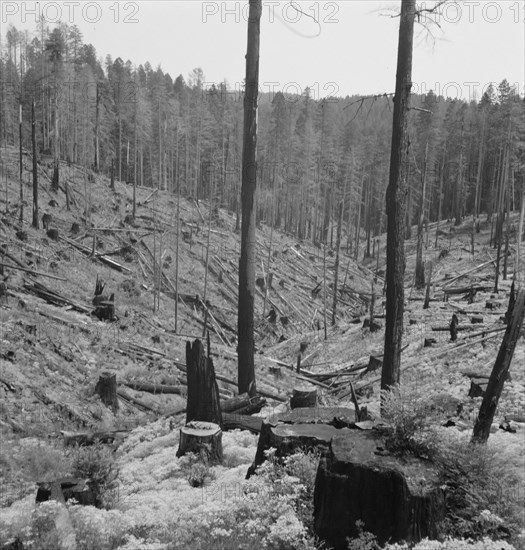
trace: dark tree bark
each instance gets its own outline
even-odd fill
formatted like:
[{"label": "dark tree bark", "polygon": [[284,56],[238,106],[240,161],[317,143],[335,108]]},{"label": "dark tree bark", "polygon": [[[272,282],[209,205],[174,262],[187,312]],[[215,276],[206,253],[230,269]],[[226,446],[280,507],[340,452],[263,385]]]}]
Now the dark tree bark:
[{"label": "dark tree bark", "polygon": [[119,409],[119,405],[117,395],[117,382],[116,375],[108,372],[103,372],[100,376],[95,389],[96,392],[100,397],[103,403],[108,407],[112,408],[113,412],[115,412]]},{"label": "dark tree bark", "polygon": [[509,299],[509,311],[506,313],[509,320],[507,327],[496,361],[494,365],[473,431],[472,441],[478,443],[485,443],[488,439],[492,422],[497,408],[505,380],[507,376],[514,351],[525,315],[525,290],[521,290],[514,304]]},{"label": "dark tree bark", "polygon": [[205,356],[204,347],[201,341],[197,339],[192,344],[188,341],[186,345],[186,357],[188,389],[187,410],[186,422],[197,421],[210,422],[222,427],[222,418],[218,386],[216,380],[213,362],[210,358]]},{"label": "dark tree bark", "polygon": [[386,318],[383,367],[382,371],[381,388],[386,389],[399,382],[403,324],[404,296],[403,280],[405,267],[404,236],[406,209],[406,173],[403,165],[408,145],[407,126],[411,87],[413,38],[415,13],[415,0],[403,0],[401,10],[395,95],[389,183],[386,196],[387,206],[387,257],[386,280]]},{"label": "dark tree bark", "polygon": [[33,191],[33,196],[32,225],[35,229],[39,229],[39,218],[38,195],[38,174],[37,157],[36,134],[35,105],[35,102],[33,98],[32,105],[32,153]]},{"label": "dark tree bark", "polygon": [[262,7],[262,0],[250,0],[249,5],[248,34],[248,42],[246,58],[246,85],[244,101],[244,124],[241,197],[242,206],[241,249],[239,267],[238,330],[238,393],[247,393],[253,397],[256,393],[254,358],[254,310],[256,242],[255,210],[254,205],[255,200],[256,180],[257,101],[258,95],[260,22]]}]

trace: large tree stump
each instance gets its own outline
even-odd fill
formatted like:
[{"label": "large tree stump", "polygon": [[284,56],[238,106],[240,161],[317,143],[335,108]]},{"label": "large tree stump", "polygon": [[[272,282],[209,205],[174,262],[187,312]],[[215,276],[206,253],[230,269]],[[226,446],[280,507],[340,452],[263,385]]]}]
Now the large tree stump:
[{"label": "large tree stump", "polygon": [[317,407],[317,387],[309,383],[305,383],[298,386],[294,387],[292,396],[290,402],[290,407],[293,409],[301,407]]},{"label": "large tree stump", "polygon": [[104,404],[115,412],[119,409],[119,406],[117,394],[117,382],[116,375],[109,372],[103,372],[100,376],[95,388],[95,392],[99,395]]},{"label": "large tree stump", "polygon": [[297,408],[289,412],[272,415],[260,426],[260,434],[255,458],[247,473],[247,478],[254,474],[258,466],[265,461],[265,451],[272,447],[276,448],[276,456],[282,457],[301,449],[310,449],[319,447],[323,449],[328,448],[332,437],[346,428],[355,426],[355,412],[353,408],[339,407],[316,407],[312,408]]},{"label": "large tree stump", "polygon": [[211,463],[218,463],[222,462],[223,455],[222,450],[222,431],[219,425],[209,422],[192,421],[180,430],[180,441],[176,456],[179,457],[187,453],[194,453],[201,456]]},{"label": "large tree stump", "polygon": [[374,533],[379,543],[404,541],[416,542],[425,537],[434,538],[439,534],[439,524],[445,513],[445,502],[443,492],[439,487],[437,470],[425,461],[411,457],[397,458],[389,454],[378,453],[377,448],[382,442],[372,431],[347,430],[333,437],[330,451],[321,459],[317,473],[314,495],[314,525],[316,533],[337,550],[347,549],[346,537],[357,536],[356,521],[364,521],[364,530]]},{"label": "large tree stump", "polygon": [[210,422],[222,426],[222,417],[220,403],[219,391],[215,376],[214,366],[211,358],[205,356],[204,348],[202,343],[198,338],[192,344],[188,341],[186,345],[186,357],[188,390],[186,423],[196,420],[197,421]]}]

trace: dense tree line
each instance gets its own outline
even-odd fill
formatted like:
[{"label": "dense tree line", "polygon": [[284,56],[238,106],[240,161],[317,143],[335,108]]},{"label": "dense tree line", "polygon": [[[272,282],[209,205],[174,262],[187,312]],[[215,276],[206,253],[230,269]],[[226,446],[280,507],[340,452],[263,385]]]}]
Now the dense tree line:
[{"label": "dense tree line", "polygon": [[[32,34],[10,27],[4,36],[0,58],[0,142],[19,145],[19,112],[22,108],[22,140],[24,148],[31,151],[31,106],[35,104],[36,130],[39,155],[54,161],[57,186],[59,161],[78,163],[93,171],[109,174],[113,165],[116,179],[205,199],[239,214],[242,165],[243,93],[224,82],[208,85],[201,69],[194,69],[186,80],[181,74],[175,78],[148,63],[138,66],[107,56],[103,62],[91,44],[85,44],[78,27],[61,24],[51,29],[43,20]],[[348,251],[357,252],[357,242],[366,242],[365,255],[371,255],[375,237],[386,230],[385,196],[388,179],[393,101],[390,95],[368,99],[359,96],[318,99],[308,87],[302,95],[260,94],[257,156],[258,184],[257,219],[305,239],[335,244],[338,219],[342,225]],[[496,87],[489,87],[479,101],[450,100],[430,93],[412,96],[409,126],[407,221],[407,234],[411,225],[447,218],[459,224],[466,215],[500,216],[504,211],[520,209],[525,179],[525,102],[505,79]]]}]

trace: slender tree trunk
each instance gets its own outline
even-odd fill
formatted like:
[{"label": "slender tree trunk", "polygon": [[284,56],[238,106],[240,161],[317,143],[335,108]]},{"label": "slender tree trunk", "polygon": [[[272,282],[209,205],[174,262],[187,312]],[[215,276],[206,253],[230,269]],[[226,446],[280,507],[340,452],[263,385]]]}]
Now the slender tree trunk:
[{"label": "slender tree trunk", "polygon": [[211,171],[211,179],[209,193],[209,205],[208,228],[206,248],[205,271],[204,289],[203,296],[204,309],[205,313],[203,327],[203,337],[205,336],[206,332],[207,325],[208,309],[206,305],[207,297],[207,289],[209,266],[209,256],[210,240],[212,219],[214,204],[213,200],[214,198],[214,181],[215,179],[214,168],[212,164]]},{"label": "slender tree trunk", "polygon": [[517,239],[516,260],[516,264],[514,272],[514,279],[518,278],[518,288],[520,288],[520,282],[521,284],[520,276],[523,277],[522,270],[520,272],[521,258],[521,249],[524,229],[525,219],[525,178],[522,181],[522,187],[521,208],[520,219],[518,229]]},{"label": "slender tree trunk", "polygon": [[438,203],[438,217],[436,226],[435,245],[435,249],[438,246],[439,228],[441,220],[442,214],[443,193],[444,177],[444,171],[446,156],[446,142],[445,144],[443,153],[443,157],[441,165],[440,174],[440,181]]},{"label": "slender tree trunk", "polygon": [[398,53],[392,136],[389,184],[387,190],[387,248],[386,289],[386,317],[383,366],[382,371],[381,388],[386,389],[399,383],[403,324],[404,300],[404,286],[403,282],[405,268],[404,235],[406,211],[406,161],[408,144],[407,133],[410,92],[412,84],[412,57],[415,11],[415,0],[404,0],[401,5]]},{"label": "slender tree trunk", "polygon": [[340,254],[341,241],[342,225],[342,221],[344,205],[344,198],[339,206],[339,210],[337,230],[336,245],[336,251],[335,266],[333,296],[332,319],[332,325],[336,325],[336,316],[338,296],[338,278],[339,274]]},{"label": "slender tree trunk", "polygon": [[238,393],[248,393],[251,397],[256,394],[254,359],[254,309],[256,242],[255,210],[254,206],[255,198],[257,169],[256,165],[257,109],[259,74],[260,23],[262,7],[262,0],[249,0],[249,9],[244,107],[244,122],[241,201],[242,205],[241,250],[239,268],[238,331]]},{"label": "slender tree trunk", "polygon": [[19,215],[19,222],[22,227],[24,216],[24,201],[23,178],[23,161],[22,142],[23,138],[22,131],[22,103],[20,103],[19,108],[19,180],[20,186],[19,190],[20,194],[19,198],[20,202]]},{"label": "slender tree trunk", "polygon": [[38,195],[38,173],[37,156],[36,133],[35,106],[35,101],[33,98],[32,105],[32,152],[33,160],[32,158],[33,178],[33,208],[32,225],[35,229],[39,229],[39,218]]},{"label": "slender tree trunk", "polygon": [[481,195],[481,181],[483,170],[484,152],[485,142],[486,116],[484,112],[483,117],[482,130],[481,134],[479,150],[477,171],[476,180],[475,199],[474,210],[474,214],[476,229],[476,231],[480,231],[479,230],[480,201]]},{"label": "slender tree trunk", "polygon": [[179,147],[178,130],[177,128],[176,143],[176,160],[175,177],[177,193],[177,202],[176,245],[175,283],[175,310],[174,329],[176,335],[178,328],[178,319],[179,275],[179,253],[180,231],[180,190],[179,167]]},{"label": "slender tree trunk", "polygon": [[[53,140],[54,148],[54,169],[51,188],[53,191],[57,192],[59,188],[59,178],[60,180],[59,171],[60,154],[59,139],[59,124],[58,101],[58,83],[55,88],[55,94],[54,121],[54,136]],[[55,67],[55,75],[57,70]]]},{"label": "slender tree trunk", "polygon": [[425,286],[425,272],[423,260],[423,230],[425,206],[426,183],[428,151],[428,141],[425,148],[425,156],[422,175],[421,195],[419,209],[419,215],[417,233],[417,250],[416,257],[415,280],[415,285],[419,290]]}]

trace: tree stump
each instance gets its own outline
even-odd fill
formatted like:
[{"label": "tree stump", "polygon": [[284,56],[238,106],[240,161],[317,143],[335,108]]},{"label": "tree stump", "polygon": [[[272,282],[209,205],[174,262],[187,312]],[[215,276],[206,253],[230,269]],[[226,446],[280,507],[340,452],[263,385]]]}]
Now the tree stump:
[{"label": "tree stump", "polygon": [[292,453],[299,449],[328,448],[332,437],[343,430],[355,427],[355,409],[348,407],[316,407],[314,408],[297,408],[291,411],[272,415],[260,425],[260,434],[255,458],[247,473],[247,479],[256,472],[257,467],[265,461],[265,451],[272,447],[277,448],[276,457],[282,457]]},{"label": "tree stump", "polygon": [[113,412],[115,412],[119,409],[119,405],[117,395],[117,382],[116,375],[108,372],[103,372],[100,376],[95,388],[95,392],[99,395],[102,401],[107,407],[112,408]]},{"label": "tree stump", "polygon": [[222,431],[219,425],[210,422],[192,421],[184,427],[180,429],[180,441],[176,456],[180,457],[188,453],[194,453],[201,456],[210,462],[215,463],[221,463],[223,458],[222,445]]},{"label": "tree stump", "polygon": [[220,403],[219,391],[215,376],[214,366],[211,358],[205,356],[204,348],[202,343],[198,338],[192,344],[188,341],[186,345],[186,358],[188,391],[186,424],[195,421],[212,422],[222,427],[222,417]]},{"label": "tree stump", "polygon": [[291,409],[302,407],[317,407],[317,388],[310,384],[306,383],[299,386],[294,387],[292,396],[290,400],[290,405]]},{"label": "tree stump", "polygon": [[440,488],[437,469],[426,461],[410,457],[397,458],[392,455],[378,452],[378,446],[382,446],[382,441],[373,431],[348,430],[339,432],[332,440],[330,450],[321,458],[315,482],[314,501],[314,527],[317,534],[336,550],[348,548],[346,538],[357,536],[356,521],[361,520],[364,524],[364,530],[371,532],[377,537],[379,543],[404,541],[417,542],[425,537],[434,538],[439,535],[440,524],[445,514],[445,501],[443,492]]},{"label": "tree stump", "polygon": [[269,367],[269,372],[277,378],[282,378],[282,370],[280,366],[276,365],[273,365]]},{"label": "tree stump", "polygon": [[58,230],[53,228],[46,231],[48,232],[46,233],[49,238],[55,241],[58,241],[59,235]]},{"label": "tree stump", "polygon": [[458,326],[459,322],[458,318],[456,314],[453,314],[452,317],[449,327],[451,337],[451,341],[456,341],[457,339]]}]

